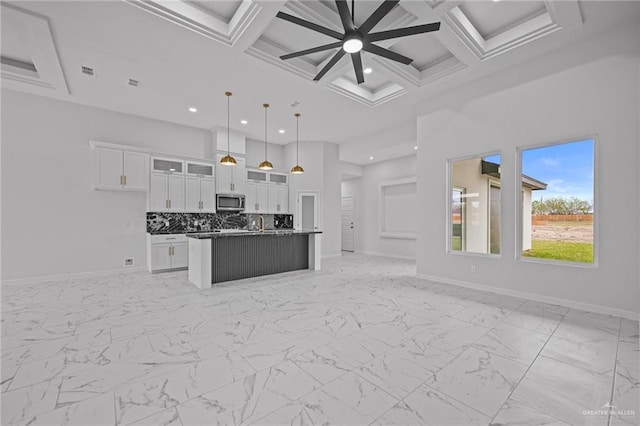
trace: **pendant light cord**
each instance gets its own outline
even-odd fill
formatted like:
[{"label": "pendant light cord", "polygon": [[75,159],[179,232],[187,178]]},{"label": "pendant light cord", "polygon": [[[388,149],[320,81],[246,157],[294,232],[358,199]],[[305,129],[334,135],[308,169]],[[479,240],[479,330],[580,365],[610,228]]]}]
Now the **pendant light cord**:
[{"label": "pendant light cord", "polygon": [[228,156],[230,156],[230,98],[231,94],[229,93],[228,97],[227,95],[228,103],[228,110],[227,123],[228,143]]},{"label": "pendant light cord", "polygon": [[355,0],[352,0],[352,6],[351,10],[352,14],[352,21],[355,27]]},{"label": "pendant light cord", "polygon": [[267,104],[263,104],[263,105],[265,109],[265,134],[264,138],[265,142],[265,161],[267,161],[267,109],[269,105]]},{"label": "pendant light cord", "polygon": [[300,114],[296,114],[296,142],[297,140],[296,149],[296,165],[299,165],[299,118]]}]

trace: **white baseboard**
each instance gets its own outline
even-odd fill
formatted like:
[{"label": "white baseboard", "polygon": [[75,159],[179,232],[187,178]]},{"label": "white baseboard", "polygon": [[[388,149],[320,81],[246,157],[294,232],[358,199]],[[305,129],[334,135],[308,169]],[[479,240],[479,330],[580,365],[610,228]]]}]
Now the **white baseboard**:
[{"label": "white baseboard", "polygon": [[322,255],[322,259],[326,259],[331,258],[338,257],[342,256],[342,253],[340,252],[336,253],[332,253],[324,255]]},{"label": "white baseboard", "polygon": [[424,274],[416,274],[417,278],[447,284],[509,296],[540,302],[558,305],[590,312],[636,320],[640,320],[640,313],[599,305],[590,304],[566,299],[515,290],[506,289],[465,281],[453,279],[445,277],[441,277]]},{"label": "white baseboard", "polygon": [[398,259],[407,260],[411,260],[415,261],[416,257],[396,255],[394,254],[375,252],[371,251],[367,251],[357,250],[359,251],[355,251],[355,253],[374,256],[379,256]]},{"label": "white baseboard", "polygon": [[46,282],[66,280],[76,278],[84,278],[109,275],[111,274],[134,273],[147,271],[147,267],[128,267],[126,268],[87,272],[64,274],[45,276],[31,277],[16,279],[2,280],[2,285],[16,285],[37,284]]}]

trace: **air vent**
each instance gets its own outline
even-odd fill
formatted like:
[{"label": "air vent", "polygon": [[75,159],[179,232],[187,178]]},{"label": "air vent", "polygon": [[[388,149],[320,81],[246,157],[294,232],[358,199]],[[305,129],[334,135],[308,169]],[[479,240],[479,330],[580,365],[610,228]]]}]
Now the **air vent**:
[{"label": "air vent", "polygon": [[137,80],[129,78],[127,84],[130,86],[134,87],[138,87],[140,84],[141,83]]},{"label": "air vent", "polygon": [[83,74],[90,77],[95,77],[96,75],[95,69],[94,68],[82,65],[81,68],[81,70],[82,74]]},{"label": "air vent", "polygon": [[301,103],[297,101],[294,101],[290,103],[289,106],[293,108],[298,106]]}]

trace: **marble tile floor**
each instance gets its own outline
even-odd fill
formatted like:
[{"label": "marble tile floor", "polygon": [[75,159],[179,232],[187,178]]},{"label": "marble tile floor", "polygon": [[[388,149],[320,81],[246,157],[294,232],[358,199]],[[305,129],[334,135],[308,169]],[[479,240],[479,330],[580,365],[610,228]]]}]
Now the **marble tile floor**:
[{"label": "marble tile floor", "polygon": [[1,425],[279,425],[283,424],[406,425],[626,425],[639,424],[640,359],[638,349],[638,322],[416,279],[414,262],[361,255],[347,255],[325,260],[321,272],[302,271],[229,283],[202,292],[187,282],[186,272],[117,274],[2,287],[1,384]]}]

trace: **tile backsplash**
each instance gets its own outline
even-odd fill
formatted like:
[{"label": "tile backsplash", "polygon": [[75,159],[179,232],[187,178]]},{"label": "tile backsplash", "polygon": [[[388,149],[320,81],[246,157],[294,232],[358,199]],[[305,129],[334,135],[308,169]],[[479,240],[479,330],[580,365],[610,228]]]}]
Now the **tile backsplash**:
[{"label": "tile backsplash", "polygon": [[217,229],[247,229],[251,227],[255,221],[256,227],[259,223],[259,217],[263,215],[265,222],[265,229],[293,229],[293,215],[287,214],[255,214],[233,213],[229,212],[221,213],[180,213],[158,212],[147,212],[146,216],[147,222],[147,232],[154,233],[208,232]]}]

